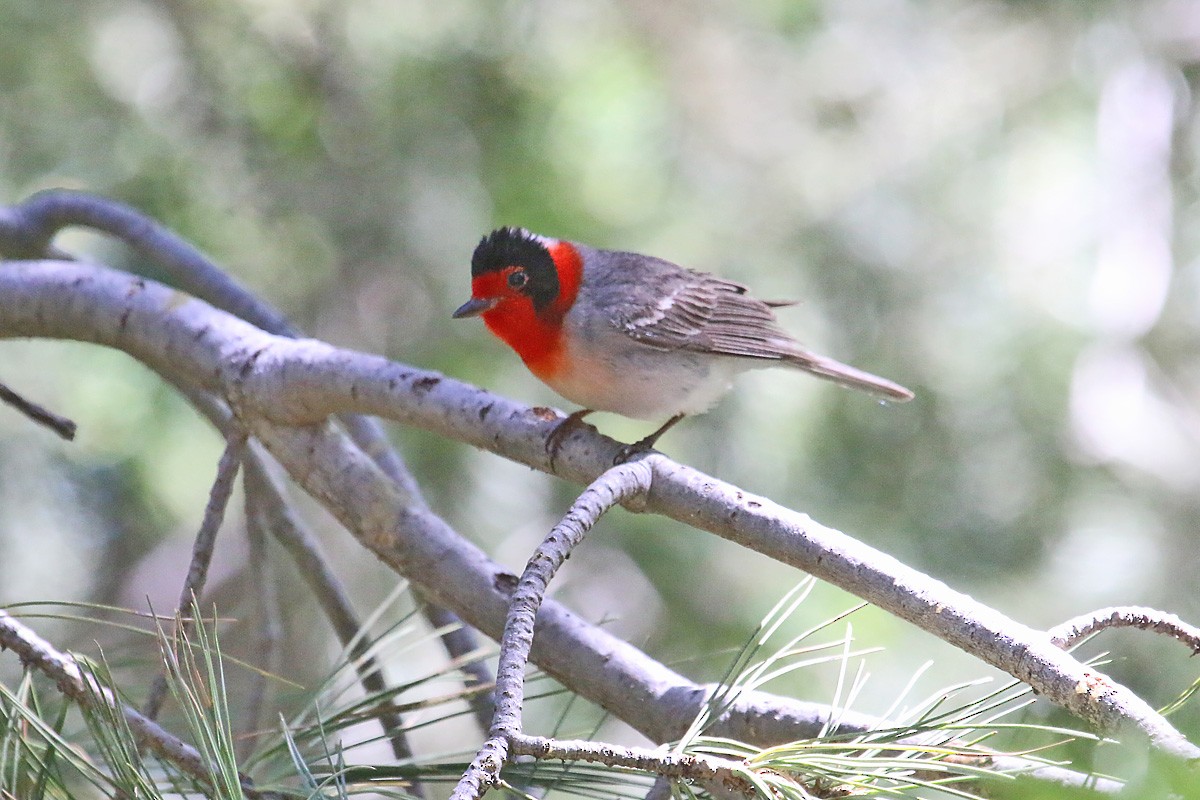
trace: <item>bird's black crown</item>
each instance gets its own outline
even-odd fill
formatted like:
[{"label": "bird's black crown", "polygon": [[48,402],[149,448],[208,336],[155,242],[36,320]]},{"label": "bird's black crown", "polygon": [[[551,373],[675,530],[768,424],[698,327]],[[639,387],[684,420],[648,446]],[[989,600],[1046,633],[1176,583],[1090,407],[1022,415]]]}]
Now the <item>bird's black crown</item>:
[{"label": "bird's black crown", "polygon": [[532,298],[535,308],[540,310],[551,303],[559,292],[559,280],[553,259],[543,241],[522,228],[504,227],[495,230],[481,239],[472,256],[471,265],[472,278],[477,277],[512,266],[523,267],[529,279],[522,291]]},{"label": "bird's black crown", "polygon": [[471,263],[473,278],[514,265],[526,266],[531,260],[535,260],[541,255],[545,256],[545,247],[541,242],[526,230],[514,227],[504,227],[493,231],[482,239],[474,252]]}]

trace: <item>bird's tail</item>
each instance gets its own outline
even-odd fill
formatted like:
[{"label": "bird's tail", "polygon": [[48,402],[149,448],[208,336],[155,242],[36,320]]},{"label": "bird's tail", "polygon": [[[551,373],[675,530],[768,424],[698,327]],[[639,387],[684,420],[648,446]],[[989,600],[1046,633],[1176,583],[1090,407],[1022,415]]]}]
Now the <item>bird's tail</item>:
[{"label": "bird's tail", "polygon": [[785,363],[845,387],[864,391],[880,397],[899,402],[905,402],[914,398],[914,393],[906,388],[894,382],[826,357],[801,350],[784,357]]}]

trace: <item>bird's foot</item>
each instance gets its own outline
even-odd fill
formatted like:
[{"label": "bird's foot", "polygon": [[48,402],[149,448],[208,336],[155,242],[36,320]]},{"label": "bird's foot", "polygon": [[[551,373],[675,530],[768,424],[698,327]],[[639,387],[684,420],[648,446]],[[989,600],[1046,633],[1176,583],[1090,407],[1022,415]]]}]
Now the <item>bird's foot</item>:
[{"label": "bird's foot", "polygon": [[638,456],[653,450],[653,442],[647,442],[645,438],[636,442],[622,446],[618,451],[612,462],[613,466],[618,466],[632,460]]},{"label": "bird's foot", "polygon": [[576,430],[591,426],[583,422],[583,418],[592,413],[593,409],[583,409],[571,413],[556,426],[547,437],[545,446],[549,459],[549,464],[551,472],[555,471],[555,464],[559,450],[567,437]]},{"label": "bird's foot", "polygon": [[613,461],[614,466],[628,462],[637,456],[653,450],[658,439],[683,418],[685,414],[677,414],[669,419],[665,424],[651,434],[636,442],[621,447]]}]

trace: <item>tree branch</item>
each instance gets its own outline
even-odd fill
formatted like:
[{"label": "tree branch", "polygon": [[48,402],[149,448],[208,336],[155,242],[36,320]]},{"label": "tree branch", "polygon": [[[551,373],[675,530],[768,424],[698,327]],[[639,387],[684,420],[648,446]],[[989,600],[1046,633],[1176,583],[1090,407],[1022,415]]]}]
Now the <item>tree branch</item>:
[{"label": "tree branch", "polygon": [[1106,608],[1073,618],[1049,630],[1048,634],[1056,645],[1062,648],[1068,648],[1103,629],[1129,627],[1152,631],[1176,639],[1190,648],[1194,655],[1200,652],[1200,629],[1185,622],[1176,615],[1145,607],[1130,606]]},{"label": "tree branch", "polygon": [[10,406],[24,415],[34,422],[48,428],[65,440],[70,441],[74,439],[78,427],[73,421],[48,410],[41,406],[26,399],[0,381],[0,402]]},{"label": "tree branch", "polygon": [[[301,485],[326,505],[367,547],[478,627],[498,636],[507,598],[495,587],[505,573],[431,514],[404,504],[378,467],[326,425],[297,426],[345,409],[381,415],[465,441],[544,470],[549,468],[543,442],[553,424],[510,401],[439,375],[313,342],[281,340],[159,286],[105,270],[52,263],[12,264],[0,271],[0,335],[71,338],[119,347],[172,379],[222,394]],[[1097,675],[1051,644],[1048,636],[1018,624],[838,532],[688,468],[666,461],[655,467],[654,486],[645,507],[714,532],[840,585],[1015,675],[1061,705],[1106,728],[1124,727],[1173,755],[1190,758],[1197,750],[1147,705],[1123,687],[1101,681],[1095,690],[1079,693],[1074,688]],[[660,742],[679,734],[697,710],[705,691],[620,641],[587,626],[554,603],[544,605],[532,658],[546,670]],[[829,709],[755,693],[722,720],[718,732],[752,742],[782,742],[819,729]],[[572,480],[591,479],[609,464],[619,445],[600,435],[574,436],[565,442],[557,461],[558,473]],[[871,725],[867,718],[842,717],[844,726]]]},{"label": "tree branch", "polygon": [[521,721],[524,697],[524,678],[534,638],[535,618],[553,576],[602,515],[616,505],[649,492],[652,473],[646,458],[612,468],[601,475],[579,496],[562,520],[554,527],[531,557],[512,595],[501,639],[495,696],[495,709],[487,740],[462,777],[452,795],[452,800],[478,800],[487,788],[496,785],[507,757],[508,747],[524,739]]}]

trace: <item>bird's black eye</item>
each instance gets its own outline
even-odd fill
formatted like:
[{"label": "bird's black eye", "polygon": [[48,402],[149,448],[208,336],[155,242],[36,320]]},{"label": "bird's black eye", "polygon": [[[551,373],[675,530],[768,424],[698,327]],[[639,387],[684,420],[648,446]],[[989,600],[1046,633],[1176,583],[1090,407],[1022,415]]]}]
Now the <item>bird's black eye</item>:
[{"label": "bird's black eye", "polygon": [[524,287],[528,282],[529,278],[524,270],[515,270],[507,275],[507,283],[510,288],[518,290]]}]

